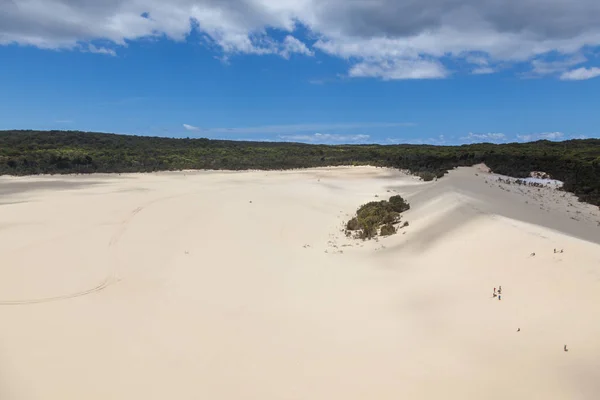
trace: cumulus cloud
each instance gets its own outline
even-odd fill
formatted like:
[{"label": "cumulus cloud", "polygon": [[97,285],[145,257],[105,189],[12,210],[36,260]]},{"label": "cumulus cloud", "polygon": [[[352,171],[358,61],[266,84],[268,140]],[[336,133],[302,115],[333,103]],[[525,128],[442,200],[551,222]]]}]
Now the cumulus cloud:
[{"label": "cumulus cloud", "polygon": [[[87,50],[79,44],[94,41],[109,44],[95,49],[104,54],[110,54],[130,41],[146,37],[164,37],[174,40],[185,40],[194,29],[226,57],[235,54],[276,54],[286,58],[295,53],[310,56],[317,49],[330,55],[348,60],[350,76],[389,79],[405,79],[445,77],[455,58],[470,64],[472,73],[493,73],[498,63],[507,64],[523,62],[553,62],[551,55],[570,57],[579,54],[583,49],[600,46],[600,3],[596,0],[424,0],[420,1],[404,0],[352,1],[342,0],[174,0],[167,2],[159,0],[1,0],[0,44],[15,43],[53,49],[62,48]],[[564,79],[581,79],[599,75],[597,68],[587,66],[566,72],[559,71]],[[317,42],[301,41],[296,33],[299,27]],[[559,67],[539,64],[531,67],[538,71]]]},{"label": "cumulus cloud", "polygon": [[199,131],[200,129],[201,128],[191,125],[187,124],[183,124],[184,129],[188,130],[189,131]]},{"label": "cumulus cloud", "polygon": [[588,68],[583,67],[572,70],[563,73],[560,78],[562,80],[585,80],[593,78],[600,76],[600,68],[596,67]]},{"label": "cumulus cloud", "polygon": [[501,142],[505,141],[507,137],[504,133],[474,133],[470,132],[465,136],[460,138],[462,141],[471,143],[478,142]]},{"label": "cumulus cloud", "polygon": [[339,144],[343,143],[347,144],[358,143],[363,143],[369,139],[371,135],[361,134],[352,135],[338,134],[315,133],[311,135],[280,135],[278,138],[283,141],[301,142],[323,144],[332,144],[334,143]]},{"label": "cumulus cloud", "polygon": [[517,135],[517,138],[522,141],[528,142],[540,140],[550,140],[555,141],[563,139],[565,135],[561,132],[547,132],[545,133],[535,133],[531,134]]}]

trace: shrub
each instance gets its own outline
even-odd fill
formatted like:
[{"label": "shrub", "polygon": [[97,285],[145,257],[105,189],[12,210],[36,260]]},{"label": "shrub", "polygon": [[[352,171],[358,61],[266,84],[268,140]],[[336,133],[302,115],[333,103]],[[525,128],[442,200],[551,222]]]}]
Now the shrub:
[{"label": "shrub", "polygon": [[389,202],[393,211],[400,213],[406,211],[410,209],[410,205],[399,195],[395,195],[395,196],[390,197]]},{"label": "shrub", "polygon": [[426,182],[431,181],[435,178],[437,177],[435,173],[426,171],[421,172],[417,173],[417,177],[418,175],[422,180]]},{"label": "shrub", "polygon": [[396,233],[397,230],[396,229],[392,224],[387,224],[382,226],[380,234],[383,236],[388,236]]},{"label": "shrub", "polygon": [[360,226],[356,217],[353,218],[347,222],[346,229],[349,231],[354,231],[360,229]]},{"label": "shrub", "polygon": [[358,235],[359,238],[364,240],[369,239],[371,239],[377,235],[377,226],[376,226],[372,224],[369,224],[362,227]]},{"label": "shrub", "polygon": [[385,224],[394,224],[399,222],[400,220],[400,216],[399,212],[393,211],[389,212],[388,212],[384,217],[382,222]]},{"label": "shrub", "polygon": [[358,208],[356,216],[347,222],[346,227],[347,231],[359,231],[356,236],[364,240],[373,238],[377,236],[379,231],[382,236],[387,236],[396,233],[397,229],[394,225],[400,222],[400,213],[409,210],[410,206],[400,195],[396,195],[387,200],[369,202]]}]

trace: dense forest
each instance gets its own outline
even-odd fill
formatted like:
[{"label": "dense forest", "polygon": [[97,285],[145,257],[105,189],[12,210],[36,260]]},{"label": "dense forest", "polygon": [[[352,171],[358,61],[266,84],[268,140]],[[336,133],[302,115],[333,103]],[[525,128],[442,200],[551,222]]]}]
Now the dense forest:
[{"label": "dense forest", "polygon": [[484,162],[496,173],[519,177],[527,177],[531,171],[543,171],[566,183],[563,189],[575,193],[581,200],[600,206],[600,139],[572,140],[561,142],[540,141],[529,143],[492,144],[488,143],[456,146],[404,145],[316,145],[275,142],[251,142],[199,139],[181,139],[134,136],[73,131],[0,131],[0,174],[12,175],[111,172],[141,172],[188,169],[227,169],[232,170],[255,169],[283,169],[345,165],[370,165],[407,169],[427,180],[442,176],[451,168]]}]

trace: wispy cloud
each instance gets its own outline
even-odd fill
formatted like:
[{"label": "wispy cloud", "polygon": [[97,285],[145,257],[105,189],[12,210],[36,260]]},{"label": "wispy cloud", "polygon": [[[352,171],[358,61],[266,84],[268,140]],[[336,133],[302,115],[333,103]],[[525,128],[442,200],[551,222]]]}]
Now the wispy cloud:
[{"label": "wispy cloud", "polygon": [[[359,129],[374,129],[383,128],[406,127],[412,127],[417,125],[409,122],[378,122],[376,123],[342,123],[320,124],[301,124],[279,125],[271,125],[248,127],[234,127],[228,128],[224,127],[206,128],[201,129],[191,125],[184,124],[184,127],[189,130],[201,130],[203,133],[212,134],[253,134],[257,133],[266,134],[284,134],[301,133],[331,131],[345,131]],[[188,127],[196,128],[190,129]]]},{"label": "wispy cloud", "polygon": [[191,131],[198,131],[201,129],[198,127],[187,124],[183,124],[183,126],[186,130]]},{"label": "wispy cloud", "polygon": [[532,73],[537,76],[544,75],[563,73],[569,68],[582,63],[586,63],[587,59],[583,54],[577,54],[570,57],[565,58],[556,60],[549,61],[542,59],[536,59],[531,62],[532,68]]},{"label": "wispy cloud", "polygon": [[479,67],[472,70],[472,73],[476,75],[482,75],[495,73],[496,71],[494,68],[490,67]]},{"label": "wispy cloud", "polygon": [[83,51],[95,54],[102,54],[112,56],[116,56],[116,52],[112,49],[107,48],[103,47],[97,47],[92,44],[89,44],[87,48]]},{"label": "wispy cloud", "polygon": [[379,60],[375,61],[367,61],[356,64],[350,70],[348,75],[351,77],[365,77],[370,78],[374,77],[386,80],[432,79],[444,78],[450,74],[440,62],[420,59],[401,59],[403,60],[383,61]]},{"label": "wispy cloud", "polygon": [[278,138],[283,141],[288,141],[310,143],[329,144],[338,143],[336,144],[345,143],[351,144],[354,143],[363,143],[367,141],[370,137],[370,135],[362,134],[350,135],[330,134],[316,133],[311,135],[280,135]]},{"label": "wispy cloud", "polygon": [[443,134],[436,137],[432,137],[421,139],[409,138],[411,139],[399,138],[388,138],[384,140],[381,144],[403,144],[426,145],[442,145],[446,144],[446,138]]},{"label": "wispy cloud", "polygon": [[535,133],[531,134],[517,135],[517,138],[521,141],[527,142],[541,140],[550,140],[554,141],[563,139],[565,135],[561,132],[546,132],[544,133]]},{"label": "wispy cloud", "polygon": [[583,139],[588,139],[588,136],[584,135],[580,135],[582,134],[578,135],[573,135],[568,138],[571,139],[578,139],[582,140]]},{"label": "wispy cloud", "polygon": [[503,133],[475,133],[469,132],[468,135],[461,137],[461,141],[470,143],[479,142],[502,142],[506,140],[506,135]]},{"label": "wispy cloud", "polygon": [[585,80],[593,78],[600,76],[600,68],[596,67],[588,68],[582,68],[584,67],[571,70],[563,73],[560,77],[561,80]]},{"label": "wispy cloud", "polygon": [[295,53],[297,54],[309,56],[314,56],[314,52],[308,48],[305,44],[296,38],[288,34],[283,42],[283,48],[280,52],[281,56],[287,59],[289,59],[291,55]]}]

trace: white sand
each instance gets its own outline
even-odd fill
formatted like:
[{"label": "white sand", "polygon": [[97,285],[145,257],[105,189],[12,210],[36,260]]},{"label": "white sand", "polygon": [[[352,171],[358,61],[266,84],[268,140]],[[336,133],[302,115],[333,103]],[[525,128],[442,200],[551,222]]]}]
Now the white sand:
[{"label": "white sand", "polygon": [[[280,172],[202,172],[22,178],[0,178],[0,400],[268,399],[600,399],[600,211],[558,191],[499,184],[489,175],[473,168],[458,169],[437,182],[422,183],[391,170],[359,167]],[[396,193],[406,196],[413,207],[404,217],[411,225],[393,237],[365,243],[346,238],[340,228],[359,204]],[[500,284],[503,290],[501,302],[490,295]]]}]

